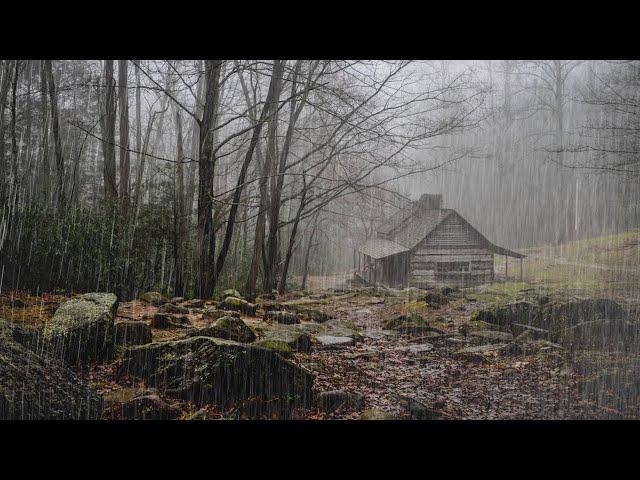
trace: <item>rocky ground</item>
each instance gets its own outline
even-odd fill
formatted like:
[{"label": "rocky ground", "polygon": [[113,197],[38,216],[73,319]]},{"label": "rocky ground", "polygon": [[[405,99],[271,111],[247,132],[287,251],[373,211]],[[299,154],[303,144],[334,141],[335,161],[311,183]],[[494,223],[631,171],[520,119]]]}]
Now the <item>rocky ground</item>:
[{"label": "rocky ground", "polygon": [[[555,294],[523,284],[504,284],[501,288],[408,290],[353,288],[333,284],[330,290],[266,296],[248,303],[235,291],[226,291],[218,301],[166,299],[152,291],[131,302],[115,303],[115,297],[81,296],[58,307],[65,297],[33,297],[20,293],[1,298],[0,316],[30,334],[43,337],[48,355],[56,357],[58,376],[71,384],[73,375],[82,386],[68,389],[83,392],[86,385],[104,401],[101,418],[194,419],[266,418],[339,419],[520,419],[639,418],[640,393],[637,313],[615,302]],[[9,353],[24,356],[25,333],[5,329],[6,342],[21,344]],[[6,392],[25,379],[16,377],[15,384],[0,385]],[[74,317],[74,312],[87,308],[92,314]]]}]

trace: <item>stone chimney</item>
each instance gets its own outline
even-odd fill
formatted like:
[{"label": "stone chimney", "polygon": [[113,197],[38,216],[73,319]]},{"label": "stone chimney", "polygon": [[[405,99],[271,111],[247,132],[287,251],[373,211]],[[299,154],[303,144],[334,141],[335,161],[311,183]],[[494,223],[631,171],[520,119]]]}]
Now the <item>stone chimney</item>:
[{"label": "stone chimney", "polygon": [[442,194],[423,194],[417,202],[419,207],[425,209],[442,209]]}]

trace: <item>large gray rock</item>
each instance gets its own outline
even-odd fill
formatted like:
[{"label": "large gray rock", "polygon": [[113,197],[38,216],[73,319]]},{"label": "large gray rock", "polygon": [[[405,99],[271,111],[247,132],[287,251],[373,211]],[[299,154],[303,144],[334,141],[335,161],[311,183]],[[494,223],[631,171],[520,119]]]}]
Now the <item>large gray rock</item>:
[{"label": "large gray rock", "polygon": [[189,309],[183,306],[176,305],[171,303],[162,304],[158,310],[159,313],[178,314],[189,314]]},{"label": "large gray rock", "polygon": [[31,337],[15,337],[25,340],[25,344],[21,344],[10,332],[14,329],[0,329],[0,420],[72,420],[99,419],[102,411],[102,402],[99,395],[77,378],[75,374],[63,363],[48,355],[36,353],[27,346],[34,346]]},{"label": "large gray rock", "polygon": [[335,390],[333,391],[327,391],[319,393],[316,398],[316,405],[319,410],[327,413],[340,412],[352,410],[361,410],[364,406],[364,397],[360,394],[347,392],[340,390]]},{"label": "large gray rock", "polygon": [[93,361],[108,361],[113,357],[114,349],[114,318],[116,314],[118,305],[117,297],[111,293],[88,293],[66,301],[62,303],[55,313],[52,319],[47,322],[43,331],[44,339],[52,345],[54,355],[72,364],[83,364]]},{"label": "large gray rock", "polygon": [[266,311],[263,317],[263,321],[270,323],[274,321],[281,324],[289,325],[296,324],[300,323],[300,320],[296,314],[285,311]]},{"label": "large gray rock", "polygon": [[120,346],[137,345],[141,345],[151,343],[152,339],[151,329],[149,325],[141,321],[126,321],[122,322],[116,323],[115,328],[115,344]]},{"label": "large gray rock", "polygon": [[323,347],[328,349],[341,348],[355,345],[355,341],[354,338],[346,336],[324,335],[317,335],[315,338],[318,343]]},{"label": "large gray rock", "polygon": [[170,396],[192,402],[197,405],[212,404],[225,408],[256,397],[261,403],[255,403],[255,414],[276,413],[286,418],[293,407],[304,407],[310,404],[312,397],[312,377],[311,373],[284,359],[274,352],[231,341],[205,337],[194,337],[182,340],[157,343],[129,348],[125,353],[120,372],[144,379],[151,386]]},{"label": "large gray rock", "polygon": [[216,322],[209,326],[191,332],[187,335],[191,337],[198,336],[202,336],[218,338],[236,341],[242,343],[252,343],[256,338],[254,333],[240,318],[233,316],[226,316],[218,319]]},{"label": "large gray rock", "polygon": [[310,353],[311,349],[311,339],[310,335],[302,331],[286,328],[278,328],[267,333],[264,339],[257,341],[253,345],[257,347],[269,349],[286,356],[296,352]]},{"label": "large gray rock", "polygon": [[114,420],[170,420],[176,418],[180,415],[180,409],[172,405],[161,399],[155,389],[147,389],[125,388],[108,394],[104,396],[105,408],[103,415],[103,419]]},{"label": "large gray rock", "polygon": [[247,315],[255,316],[256,312],[256,305],[248,302],[246,300],[236,297],[229,296],[224,299],[219,305],[220,308],[224,310],[238,311]]},{"label": "large gray rock", "polygon": [[160,292],[147,292],[140,296],[139,299],[152,305],[157,306],[163,305],[163,304],[168,302],[168,299],[164,297]]}]

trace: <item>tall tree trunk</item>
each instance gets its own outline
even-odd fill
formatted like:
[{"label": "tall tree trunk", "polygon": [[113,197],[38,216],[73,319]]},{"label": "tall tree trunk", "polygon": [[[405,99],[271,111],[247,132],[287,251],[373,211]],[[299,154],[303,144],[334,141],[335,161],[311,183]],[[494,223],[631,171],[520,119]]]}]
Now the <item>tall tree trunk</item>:
[{"label": "tall tree trunk", "polygon": [[282,270],[278,289],[280,293],[284,293],[286,289],[286,283],[290,262],[292,257],[295,244],[295,241],[302,212],[304,208],[306,199],[307,191],[306,178],[303,174],[303,188],[299,206],[297,210],[295,219],[293,224]]},{"label": "tall tree trunk", "polygon": [[[11,82],[12,75],[11,73],[12,61],[8,60],[4,60],[2,76],[0,83],[0,171],[6,172],[5,145],[4,118],[4,114],[8,92]],[[6,175],[1,175],[0,182],[0,200],[4,201],[4,194]]]},{"label": "tall tree trunk", "polygon": [[107,202],[112,202],[117,199],[118,193],[116,182],[115,139],[116,110],[115,81],[113,77],[113,60],[104,60],[104,76],[105,92],[103,96],[103,102],[100,122],[102,133],[102,147],[104,159],[104,169],[103,173],[104,183],[104,197]]},{"label": "tall tree trunk", "polygon": [[308,268],[310,256],[310,252],[313,245],[313,239],[314,239],[317,227],[319,214],[317,212],[314,217],[313,223],[313,227],[308,241],[304,259],[303,275],[301,289],[305,291],[307,284],[308,272]]},{"label": "tall tree trunk", "polygon": [[127,60],[118,60],[118,73],[119,77],[118,86],[118,98],[120,118],[119,127],[119,143],[120,147],[119,164],[119,171],[120,175],[119,186],[119,194],[123,213],[128,212],[129,194],[130,159],[129,142],[129,117],[128,98],[127,81],[128,71],[127,67],[128,63]]},{"label": "tall tree trunk", "polygon": [[183,149],[182,124],[179,110],[176,111],[177,158],[176,171],[174,209],[174,269],[175,273],[174,294],[178,296],[184,296],[184,241],[186,234],[185,221],[184,194],[183,162],[184,158]]},{"label": "tall tree trunk", "polygon": [[47,99],[47,91],[48,91],[46,74],[45,72],[44,61],[40,61],[40,68],[41,92],[42,124],[42,155],[41,159],[42,179],[42,191],[45,202],[50,202],[50,189],[49,191],[50,182],[49,178],[50,174],[50,169],[48,152],[49,134],[49,119]]},{"label": "tall tree trunk", "polygon": [[199,121],[199,153],[198,157],[199,171],[197,226],[197,247],[198,269],[197,290],[199,298],[210,298],[213,294],[215,266],[214,262],[215,246],[215,233],[213,227],[213,197],[215,158],[214,153],[213,136],[216,120],[216,114],[220,93],[220,73],[222,64],[222,60],[206,60],[205,65],[205,100],[202,120]]},{"label": "tall tree trunk", "polygon": [[65,204],[65,183],[64,160],[61,141],[59,123],[59,117],[57,101],[57,93],[52,68],[52,64],[51,60],[45,60],[44,63],[47,80],[51,110],[52,131],[53,135],[57,183],[57,203],[61,206]]}]

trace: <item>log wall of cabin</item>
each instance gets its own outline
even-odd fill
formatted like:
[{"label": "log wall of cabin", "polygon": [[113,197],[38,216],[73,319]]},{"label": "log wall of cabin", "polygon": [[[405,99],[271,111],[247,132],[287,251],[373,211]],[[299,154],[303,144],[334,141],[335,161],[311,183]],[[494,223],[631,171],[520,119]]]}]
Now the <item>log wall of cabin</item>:
[{"label": "log wall of cabin", "polygon": [[427,285],[431,283],[444,283],[459,286],[467,286],[476,285],[493,281],[494,273],[493,253],[483,247],[481,238],[456,215],[452,215],[441,224],[412,251],[410,262],[410,284],[414,286]]}]

